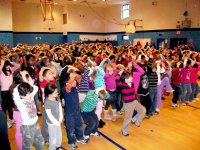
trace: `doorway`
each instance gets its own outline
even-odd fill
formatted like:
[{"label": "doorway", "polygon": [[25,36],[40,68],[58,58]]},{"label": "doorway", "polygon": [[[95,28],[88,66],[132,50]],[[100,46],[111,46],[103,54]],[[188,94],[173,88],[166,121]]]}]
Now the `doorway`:
[{"label": "doorway", "polygon": [[187,38],[170,38],[170,48],[174,49],[174,47],[178,47],[179,45],[184,44],[186,45],[187,43]]}]

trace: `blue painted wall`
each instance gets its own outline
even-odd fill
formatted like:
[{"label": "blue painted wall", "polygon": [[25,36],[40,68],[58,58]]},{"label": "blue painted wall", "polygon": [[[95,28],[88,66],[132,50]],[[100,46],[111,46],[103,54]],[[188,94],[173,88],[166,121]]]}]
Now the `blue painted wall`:
[{"label": "blue painted wall", "polygon": [[[122,45],[123,41],[122,36],[126,34],[124,32],[108,33],[98,33],[70,32],[66,35],[64,37],[62,33],[32,33],[28,32],[26,33],[20,32],[4,31],[0,32],[0,43],[9,43],[11,48],[19,43],[26,43],[31,44],[31,45],[44,43],[46,41],[50,44],[54,44],[71,43],[73,39],[75,43],[77,40],[78,42],[80,35],[88,35],[86,34],[95,35],[117,35],[118,41],[114,43],[121,45]],[[133,34],[130,34],[130,35],[129,39],[132,43],[134,38],[151,38],[151,41],[155,43],[157,46],[157,39],[160,38],[170,41],[170,38],[187,38],[187,43],[191,38],[193,41],[193,43],[196,49],[200,51],[200,29],[189,29],[187,30],[180,30],[182,34],[178,35],[176,34],[176,30],[172,30],[154,31],[145,31],[137,32]],[[35,37],[40,37],[43,39],[39,40],[36,40]]]},{"label": "blue painted wall", "polygon": [[[26,33],[18,32],[14,32],[13,35],[14,46],[15,46],[19,43],[28,44],[34,45],[35,44],[39,44],[43,43],[47,41],[50,44],[62,44],[63,42],[63,34],[61,33]],[[41,37],[41,40],[36,40],[35,38],[37,37]]]},{"label": "blue painted wall", "polygon": [[[199,52],[200,50],[200,30],[193,30],[189,31],[181,31],[181,34],[179,35],[176,34],[176,31],[159,31],[153,32],[155,31],[147,32],[138,32],[129,35],[129,39],[132,43],[134,38],[151,38],[151,41],[157,45],[157,40],[158,38],[167,39],[165,40],[170,41],[170,38],[187,38],[187,41],[188,43],[191,38],[193,41],[193,43],[195,47]],[[126,34],[124,33],[117,33],[118,40],[118,44],[121,45],[123,42],[122,36]],[[128,42],[130,41],[125,41]]]},{"label": "blue painted wall", "polygon": [[8,31],[6,32],[2,31],[2,33],[0,30],[0,44],[3,43],[8,43],[9,44],[9,48],[12,48],[13,46],[13,32],[12,31]]}]

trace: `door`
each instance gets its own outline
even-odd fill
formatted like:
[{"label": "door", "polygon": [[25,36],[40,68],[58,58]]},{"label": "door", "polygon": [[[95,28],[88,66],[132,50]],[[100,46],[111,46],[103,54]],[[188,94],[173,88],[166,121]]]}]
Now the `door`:
[{"label": "door", "polygon": [[170,38],[170,48],[174,49],[174,47],[178,47],[179,45],[184,44],[186,45],[187,43],[187,38]]}]

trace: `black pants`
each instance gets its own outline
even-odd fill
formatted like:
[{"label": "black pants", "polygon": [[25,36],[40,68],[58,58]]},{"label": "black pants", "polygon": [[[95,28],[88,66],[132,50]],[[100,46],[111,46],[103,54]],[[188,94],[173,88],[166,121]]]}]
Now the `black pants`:
[{"label": "black pants", "polygon": [[13,118],[13,112],[12,107],[13,109],[14,103],[12,97],[12,96],[9,91],[1,91],[2,103],[2,109],[5,113],[5,115],[8,110],[9,117],[12,121]]},{"label": "black pants", "polygon": [[116,99],[115,104],[117,111],[120,111],[123,106],[122,98],[121,94],[121,90],[116,90],[117,100]]},{"label": "black pants", "polygon": [[174,85],[172,83],[172,87],[174,90],[173,95],[172,102],[176,104],[177,102],[180,98],[182,92],[181,89],[181,85],[180,84]]},{"label": "black pants", "polygon": [[150,111],[151,105],[151,100],[149,94],[145,96],[140,96],[140,101],[142,105],[146,108],[146,113],[147,115],[151,113]]},{"label": "black pants", "polygon": [[8,138],[7,125],[6,117],[5,113],[1,110],[0,111],[0,120],[1,118],[0,123],[0,144],[1,148],[5,150],[9,150],[11,149],[10,147],[10,143]]}]

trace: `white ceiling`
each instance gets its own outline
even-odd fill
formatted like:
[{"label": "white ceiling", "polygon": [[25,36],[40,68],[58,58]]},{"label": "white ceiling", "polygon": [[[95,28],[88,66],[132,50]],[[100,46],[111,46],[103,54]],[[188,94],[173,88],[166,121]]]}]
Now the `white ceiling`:
[{"label": "white ceiling", "polygon": [[[133,0],[103,0],[105,1],[101,0],[78,0],[75,2],[72,0],[46,0],[47,1],[53,1],[53,3],[57,3],[57,5],[61,5],[63,6],[68,4],[83,5],[88,5],[88,4],[92,6],[106,7],[112,5],[117,5],[130,2]],[[17,2],[32,3],[40,3],[40,0],[11,0]],[[45,0],[41,0],[44,2]]]}]

